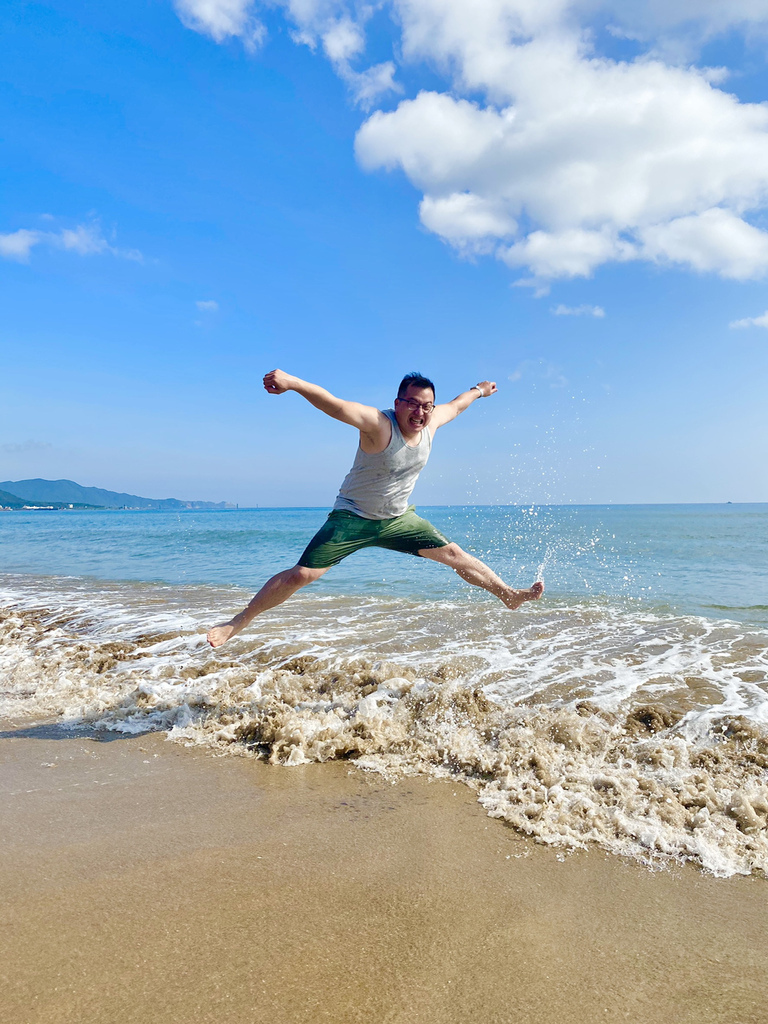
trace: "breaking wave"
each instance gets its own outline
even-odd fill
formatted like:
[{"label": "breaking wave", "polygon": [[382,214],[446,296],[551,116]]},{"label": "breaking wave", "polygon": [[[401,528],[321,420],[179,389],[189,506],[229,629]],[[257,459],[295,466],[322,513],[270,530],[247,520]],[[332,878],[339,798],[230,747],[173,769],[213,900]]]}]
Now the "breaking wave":
[{"label": "breaking wave", "polygon": [[768,870],[768,632],[733,622],[618,609],[599,602],[532,607],[514,615],[487,601],[417,603],[404,600],[342,597],[298,598],[288,607],[261,617],[254,628],[214,653],[200,635],[212,604],[242,604],[242,594],[231,589],[50,580],[8,585],[0,600],[0,714],[15,721],[31,716],[55,718],[68,728],[84,726],[134,733],[165,729],[170,739],[289,765],[343,758],[392,778],[417,772],[460,780],[472,788],[490,815],[547,844],[570,849],[592,843],[649,864],[690,860],[719,876]]}]

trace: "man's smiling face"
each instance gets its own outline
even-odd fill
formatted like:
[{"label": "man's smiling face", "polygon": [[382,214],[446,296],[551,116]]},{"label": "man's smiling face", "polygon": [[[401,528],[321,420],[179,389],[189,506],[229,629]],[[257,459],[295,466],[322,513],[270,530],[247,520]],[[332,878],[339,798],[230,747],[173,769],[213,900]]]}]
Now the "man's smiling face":
[{"label": "man's smiling face", "polygon": [[434,393],[432,389],[409,385],[403,397],[395,400],[395,415],[402,434],[407,437],[412,437],[418,434],[429,424],[434,408]]}]

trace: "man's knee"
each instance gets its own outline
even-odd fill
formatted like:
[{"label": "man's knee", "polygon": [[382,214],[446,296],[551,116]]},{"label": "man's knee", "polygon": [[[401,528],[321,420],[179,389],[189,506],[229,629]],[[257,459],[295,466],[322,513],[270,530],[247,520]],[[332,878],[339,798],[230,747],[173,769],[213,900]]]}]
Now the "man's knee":
[{"label": "man's knee", "polygon": [[442,549],[446,557],[452,561],[462,561],[466,556],[466,554],[460,546],[456,542],[451,542]]},{"label": "man's knee", "polygon": [[438,548],[428,549],[420,553],[426,557],[442,562],[453,567],[462,563],[467,557],[466,553],[455,542],[451,542]]},{"label": "man's knee", "polygon": [[288,571],[288,577],[287,582],[298,587],[303,587],[313,582],[322,576],[328,570],[324,568],[319,569],[297,565]]}]

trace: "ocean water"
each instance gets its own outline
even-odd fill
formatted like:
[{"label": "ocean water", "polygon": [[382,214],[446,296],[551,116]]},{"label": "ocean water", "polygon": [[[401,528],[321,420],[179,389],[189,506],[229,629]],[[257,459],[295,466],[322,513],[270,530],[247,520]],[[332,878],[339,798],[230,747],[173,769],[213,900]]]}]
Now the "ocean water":
[{"label": "ocean water", "polygon": [[367,551],[354,556],[214,652],[203,640],[207,628],[232,616],[271,573],[293,564],[327,512],[318,508],[188,512],[17,512],[0,514],[0,715],[15,726],[42,719],[127,733],[164,729],[170,739],[290,765],[342,757],[393,778],[412,772],[451,777],[473,788],[490,815],[564,851],[593,844],[650,864],[691,860],[719,876],[768,870],[768,505],[671,506],[449,507],[420,510],[443,531],[518,587],[543,578],[546,596],[513,612],[443,567],[394,552]]}]

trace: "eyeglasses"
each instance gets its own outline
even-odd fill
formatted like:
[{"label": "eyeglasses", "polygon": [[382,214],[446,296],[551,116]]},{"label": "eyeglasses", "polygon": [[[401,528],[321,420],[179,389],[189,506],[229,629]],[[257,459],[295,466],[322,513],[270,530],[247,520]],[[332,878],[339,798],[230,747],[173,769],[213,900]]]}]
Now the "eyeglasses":
[{"label": "eyeglasses", "polygon": [[421,410],[425,414],[430,414],[435,408],[434,404],[430,402],[422,403],[412,399],[398,399],[396,400],[408,405],[413,410]]}]

